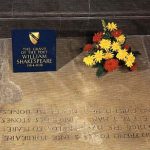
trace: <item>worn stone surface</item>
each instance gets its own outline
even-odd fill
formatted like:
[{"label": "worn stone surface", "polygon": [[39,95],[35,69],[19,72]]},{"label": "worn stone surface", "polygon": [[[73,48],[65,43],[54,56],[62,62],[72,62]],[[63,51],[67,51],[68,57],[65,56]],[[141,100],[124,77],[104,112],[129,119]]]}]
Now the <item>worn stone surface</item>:
[{"label": "worn stone surface", "polygon": [[13,0],[9,0],[5,1],[6,0],[1,0],[0,3],[1,1],[0,10],[0,17],[8,17],[12,16],[12,10]]},{"label": "worn stone surface", "polygon": [[10,54],[9,56],[10,52],[9,54],[11,47],[11,43],[4,39],[1,39],[0,42],[0,104],[12,103],[22,100],[22,92],[19,86],[17,85],[9,79],[9,62]]},{"label": "worn stone surface", "polygon": [[[145,15],[149,14],[149,7],[150,5],[149,0],[143,0],[145,1],[137,0],[138,1],[130,0],[123,1],[113,0],[106,1],[98,0],[91,0],[91,5],[90,9],[92,13],[102,14],[105,13],[105,15],[140,15],[138,14],[142,15],[146,14]],[[98,9],[101,8],[101,10]]]},{"label": "worn stone surface", "polygon": [[122,16],[139,16],[137,15],[144,16],[148,16],[150,13],[149,9],[150,5],[150,4],[149,0],[143,0],[145,1],[137,0],[128,0],[124,1],[112,0],[107,1],[99,0],[82,0],[84,1],[76,0],[71,0],[67,1],[63,0],[50,0],[52,1],[46,0],[27,0],[29,1],[23,0],[9,0],[7,1],[1,0],[1,12],[6,12],[3,14],[9,14],[10,17],[19,16],[43,16],[82,16],[86,15],[87,16],[92,15],[96,15],[105,16],[103,15],[110,16],[117,16],[115,15]]},{"label": "worn stone surface", "polygon": [[[95,69],[89,68],[82,63],[82,58],[86,54],[82,53],[70,61],[55,72],[31,73],[13,73],[11,68],[9,71],[10,80],[16,84],[21,88],[23,95],[23,100],[13,104],[0,105],[0,150],[22,150],[26,149],[31,150],[35,149],[40,150],[65,150],[84,150],[134,150],[148,150],[150,146],[149,123],[150,125],[150,109],[149,105],[150,92],[149,88],[150,84],[150,72],[148,56],[146,50],[150,48],[145,46],[144,41],[146,37],[142,36],[129,36],[128,42],[134,49],[139,50],[142,54],[138,60],[139,69],[134,72],[123,72],[120,70],[110,73],[100,78],[95,77]],[[70,38],[66,39],[61,39],[61,42],[69,45],[65,47],[60,43],[60,51],[64,52],[64,57],[61,58],[61,64],[65,56],[66,57],[72,58],[72,50],[71,46],[75,45],[80,46],[78,39],[76,45],[74,41]],[[11,53],[9,53],[9,60],[11,60]],[[11,42],[9,38],[8,43]]]}]

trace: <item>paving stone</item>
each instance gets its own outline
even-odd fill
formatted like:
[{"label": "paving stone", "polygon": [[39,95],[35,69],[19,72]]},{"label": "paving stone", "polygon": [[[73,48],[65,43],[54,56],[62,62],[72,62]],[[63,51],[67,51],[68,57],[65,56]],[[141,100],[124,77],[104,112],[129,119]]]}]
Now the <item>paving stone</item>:
[{"label": "paving stone", "polygon": [[14,16],[22,16],[20,17],[27,16],[35,16],[33,15],[38,16],[38,15],[41,16],[48,16],[46,15],[53,13],[51,14],[59,12],[59,1],[57,0],[50,0],[52,1],[46,0],[27,0],[29,1],[23,0],[14,0],[13,5],[13,12]]},{"label": "paving stone", "polygon": [[127,38],[127,42],[130,46],[131,44],[131,46],[134,51],[138,51],[142,54],[141,55],[137,57],[137,61],[139,70],[144,70],[149,68],[150,67],[149,65],[149,61],[147,53],[147,50],[145,48],[146,46],[143,40],[143,36],[128,36]]},{"label": "paving stone", "polygon": [[[92,1],[86,0],[82,1],[76,0],[72,0],[68,1],[64,0],[51,0],[53,1],[45,0],[9,0],[6,2],[2,1],[2,5],[0,7],[0,37],[10,37],[10,30],[13,28],[20,28],[18,27],[25,28],[52,28],[56,29],[61,36],[63,32],[69,35],[67,36],[73,36],[68,34],[72,31],[72,34],[79,36],[80,33],[87,31],[91,34],[91,32],[99,30],[101,26],[99,21],[104,18],[110,21],[112,20],[117,22],[122,29],[129,35],[146,35],[150,34],[150,28],[149,30],[150,22],[150,9],[149,11],[150,4],[150,0],[143,0],[145,1],[137,0],[138,1],[132,0],[120,1],[112,0],[108,1],[98,0],[90,0]],[[77,35],[77,29],[79,34]]]},{"label": "paving stone", "polygon": [[[47,150],[51,149],[56,150],[62,149],[95,150],[122,150],[135,149],[139,150],[144,149],[149,149],[150,145],[149,141],[149,126],[150,122],[149,117],[149,100],[150,94],[149,90],[150,82],[150,69],[139,70],[132,72],[128,72],[124,73],[118,70],[107,74],[107,75],[97,78],[95,74],[96,69],[85,66],[82,61],[84,56],[87,55],[84,52],[74,58],[72,54],[76,54],[77,49],[82,45],[82,38],[76,38],[67,37],[58,39],[59,44],[58,48],[61,56],[61,63],[63,63],[63,59],[70,58],[70,61],[55,72],[29,73],[13,73],[11,69],[9,69],[9,80],[20,88],[23,95],[22,100],[16,103],[6,104],[10,101],[5,100],[14,100],[10,102],[15,102],[17,98],[12,96],[17,91],[9,90],[15,88],[9,85],[9,88],[3,88],[3,92],[1,92],[1,88],[6,86],[0,84],[0,96],[5,95],[7,99],[3,99],[5,104],[0,105],[1,122],[0,131],[0,135],[6,135],[4,141],[2,139],[0,147],[2,150],[11,149],[19,150],[22,149],[42,149]],[[127,41],[133,48],[142,52],[142,57],[146,57],[145,50],[143,50],[144,44],[142,44],[143,36],[129,36]],[[5,45],[10,45],[11,39],[0,39],[0,45],[3,40],[9,43]],[[37,132],[40,133],[40,140],[34,140],[32,136],[37,137]],[[31,134],[32,143],[29,139]],[[14,97],[11,99],[7,98],[9,97]],[[21,137],[18,142],[18,137]],[[5,46],[1,46],[2,49]],[[4,52],[1,49],[0,52]],[[10,47],[8,50],[11,51]]]},{"label": "paving stone", "polygon": [[4,0],[1,0],[0,3],[1,1],[0,8],[0,17],[4,18],[10,16],[12,17],[13,15],[12,10],[13,12],[12,8],[12,4],[13,0],[6,0],[8,1]]},{"label": "paving stone", "polygon": [[150,36],[143,36],[143,40],[145,45],[145,48],[147,52],[149,60],[150,62]]}]

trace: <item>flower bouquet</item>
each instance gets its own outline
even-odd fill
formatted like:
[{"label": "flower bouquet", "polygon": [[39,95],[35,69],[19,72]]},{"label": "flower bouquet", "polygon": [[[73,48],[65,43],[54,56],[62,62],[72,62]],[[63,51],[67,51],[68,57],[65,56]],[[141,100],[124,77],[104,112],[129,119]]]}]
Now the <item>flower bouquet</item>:
[{"label": "flower bouquet", "polygon": [[136,56],[140,54],[138,51],[132,51],[130,46],[125,44],[126,40],[126,38],[122,31],[118,28],[116,23],[112,22],[108,22],[107,24],[104,20],[102,20],[103,32],[99,32],[94,34],[93,39],[93,43],[91,44],[86,44],[83,49],[83,50],[87,52],[87,57],[86,55],[83,59],[83,61],[87,66],[94,67],[98,68],[96,74],[98,77],[104,74],[104,73],[111,72],[115,70],[119,67],[126,67],[128,70],[133,71],[137,69]]}]

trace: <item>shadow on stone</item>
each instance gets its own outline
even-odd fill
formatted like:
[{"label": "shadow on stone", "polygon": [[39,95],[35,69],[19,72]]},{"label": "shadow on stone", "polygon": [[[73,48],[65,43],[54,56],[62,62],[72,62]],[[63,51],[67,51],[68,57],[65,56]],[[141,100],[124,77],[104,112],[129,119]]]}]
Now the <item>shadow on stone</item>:
[{"label": "shadow on stone", "polygon": [[67,37],[65,38],[61,38],[57,39],[57,47],[56,54],[57,66],[57,70],[59,69],[69,62],[75,57],[81,53],[82,51],[82,49],[81,49],[85,43],[86,39],[85,41],[85,38],[81,37]]}]

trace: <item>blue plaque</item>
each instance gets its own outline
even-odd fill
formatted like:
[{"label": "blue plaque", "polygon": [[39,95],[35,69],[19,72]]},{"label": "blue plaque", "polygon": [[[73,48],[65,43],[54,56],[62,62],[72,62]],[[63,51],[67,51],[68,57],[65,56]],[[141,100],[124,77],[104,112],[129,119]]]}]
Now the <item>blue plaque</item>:
[{"label": "blue plaque", "polygon": [[12,30],[12,38],[13,58],[13,71],[16,72],[31,72],[50,71],[56,71],[56,32],[53,30],[34,30],[22,29]]}]

